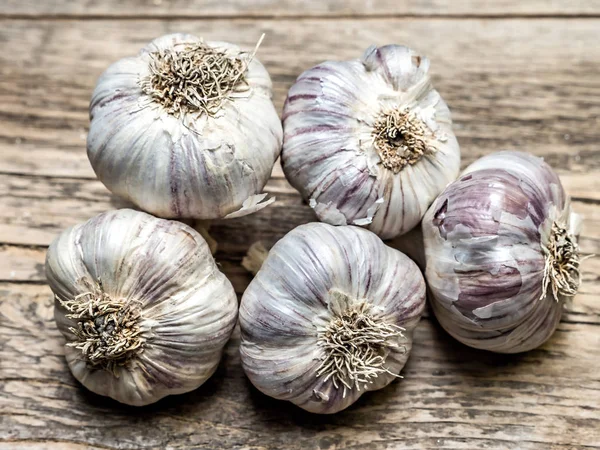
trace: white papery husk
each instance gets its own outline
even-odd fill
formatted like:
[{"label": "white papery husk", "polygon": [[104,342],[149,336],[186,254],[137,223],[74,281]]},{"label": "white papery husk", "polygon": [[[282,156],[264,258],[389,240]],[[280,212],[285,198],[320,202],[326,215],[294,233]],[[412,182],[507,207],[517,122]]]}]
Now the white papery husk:
[{"label": "white papery husk", "polygon": [[248,53],[244,53],[235,45],[223,42],[206,42],[207,45],[234,57],[238,56],[248,63],[243,82],[231,94],[214,117],[202,112],[188,113],[180,117],[171,114],[142,90],[141,83],[149,76],[152,53],[163,50],[183,48],[186,44],[202,42],[199,38],[186,34],[173,34],[157,38],[141,50],[137,56],[125,58],[111,65],[98,80],[90,106],[91,121],[87,144],[89,159],[99,179],[114,193],[129,200],[142,209],[160,217],[171,218],[217,219],[240,210],[244,202],[255,203],[252,208],[243,208],[243,214],[249,214],[267,205],[254,201],[269,179],[273,166],[280,153],[282,141],[281,123],[272,102],[272,83],[266,70],[257,58]]},{"label": "white papery husk", "polygon": [[[282,155],[282,164],[287,179],[310,202],[320,220],[335,225],[351,224],[365,226],[385,240],[405,233],[419,223],[431,203],[444,187],[458,176],[460,161],[460,150],[452,129],[452,123],[449,109],[436,90],[432,88],[428,72],[429,60],[405,46],[390,45],[382,47],[371,46],[360,59],[340,62],[325,62],[303,73],[290,89],[284,108],[284,145]],[[426,128],[425,142],[432,149],[413,165],[406,165],[398,174],[384,167],[374,145],[373,129],[381,113],[393,109],[409,109]]]},{"label": "white papery husk", "polygon": [[[66,337],[65,356],[73,375],[89,390],[127,404],[139,406],[152,403],[168,395],[185,393],[199,387],[214,373],[237,319],[237,299],[232,285],[216,266],[207,244],[197,232],[188,226],[177,222],[154,218],[146,213],[125,209],[104,213],[82,224],[69,228],[56,238],[49,248],[46,261],[46,273],[49,284],[55,295],[55,318],[59,331]],[[110,298],[140,305],[140,325],[144,342],[142,351],[124,364],[110,370],[90,366],[80,350],[69,345],[78,340],[70,328],[77,327],[77,320],[67,317],[70,313],[63,304],[89,291],[89,284],[101,283]]]},{"label": "white papery husk", "polygon": [[[240,322],[242,337],[240,350],[243,368],[254,385],[265,394],[281,400],[288,400],[306,410],[317,413],[335,413],[354,403],[364,392],[382,388],[395,379],[407,361],[412,345],[412,334],[424,308],[425,283],[419,269],[408,257],[384,244],[374,233],[352,226],[336,227],[321,223],[312,223],[298,227],[289,233],[272,248],[261,268],[244,293],[240,308]],[[366,301],[373,316],[391,326],[404,328],[402,337],[385,349],[385,371],[379,374],[370,385],[345,389],[317,374],[326,352],[319,344],[318,334],[339,312]]]},{"label": "white papery husk", "polygon": [[551,289],[544,286],[545,255],[542,247],[548,247],[553,222],[561,223],[575,239],[579,234],[581,218],[571,211],[570,203],[561,185],[558,177],[542,159],[520,152],[500,152],[482,158],[469,166],[458,180],[447,187],[432,205],[423,220],[423,229],[426,257],[426,278],[430,290],[433,309],[441,325],[455,338],[472,347],[503,353],[515,353],[530,350],[544,343],[554,332],[560,320],[564,304],[570,297],[560,296],[555,298]]}]

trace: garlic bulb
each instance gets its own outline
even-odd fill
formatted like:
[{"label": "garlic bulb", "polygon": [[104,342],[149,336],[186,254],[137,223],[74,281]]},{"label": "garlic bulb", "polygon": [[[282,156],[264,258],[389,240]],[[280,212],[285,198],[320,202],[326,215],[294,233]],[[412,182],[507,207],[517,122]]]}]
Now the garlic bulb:
[{"label": "garlic bulb", "polygon": [[174,34],[158,38],[142,49],[138,56],[125,58],[111,65],[98,80],[90,106],[91,123],[87,143],[89,159],[99,179],[114,193],[132,202],[140,208],[157,216],[168,218],[214,219],[249,214],[265,206],[270,202],[261,202],[267,194],[260,194],[268,179],[281,150],[282,136],[281,124],[271,100],[272,86],[268,73],[254,55],[243,52],[236,46],[225,42],[205,42],[188,34]]},{"label": "garlic bulb", "polygon": [[231,283],[218,269],[205,242],[195,230],[181,223],[155,218],[145,213],[125,209],[104,213],[65,231],[50,245],[46,262],[47,279],[55,296],[55,317],[58,328],[67,340],[65,351],[68,364],[75,378],[92,391],[130,405],[140,406],[152,403],[167,395],[188,392],[203,384],[215,371],[237,319],[237,299]]},{"label": "garlic bulb", "polygon": [[357,227],[336,227],[321,223],[311,223],[296,228],[279,241],[271,250],[259,271],[244,293],[240,308],[240,322],[242,339],[240,351],[244,370],[254,385],[264,393],[277,399],[288,400],[308,411],[319,413],[335,413],[354,403],[364,392],[382,388],[396,378],[406,362],[412,346],[412,333],[424,309],[425,284],[419,269],[408,257],[384,244],[375,234]]},{"label": "garlic bulb", "polygon": [[544,343],[554,332],[559,322],[565,300],[575,295],[580,284],[578,237],[580,220],[571,210],[569,200],[565,194],[558,177],[542,159],[521,152],[500,152],[482,158],[470,165],[459,179],[448,186],[432,205],[422,222],[426,257],[426,275],[434,311],[441,325],[458,340],[473,347],[504,353],[514,353],[530,350]]},{"label": "garlic bulb", "polygon": [[314,209],[320,220],[335,225],[351,224],[365,226],[383,239],[392,238],[408,231],[420,222],[428,207],[445,186],[457,177],[460,164],[460,149],[451,128],[450,110],[429,81],[429,60],[405,46],[390,45],[378,48],[371,46],[360,59],[340,62],[325,62],[303,73],[290,89],[284,108],[284,140],[282,163],[286,177]]}]

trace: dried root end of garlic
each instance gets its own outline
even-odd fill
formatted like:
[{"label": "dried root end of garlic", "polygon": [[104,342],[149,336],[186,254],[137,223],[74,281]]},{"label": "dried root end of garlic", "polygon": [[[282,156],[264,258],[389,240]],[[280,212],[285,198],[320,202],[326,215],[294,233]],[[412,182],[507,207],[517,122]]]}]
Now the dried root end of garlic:
[{"label": "dried root end of garlic", "polygon": [[470,165],[459,179],[449,185],[435,201],[422,222],[426,256],[426,275],[431,294],[431,304],[441,325],[458,340],[473,347],[503,353],[524,352],[540,346],[550,338],[558,326],[564,307],[577,292],[581,281],[581,255],[577,241],[581,219],[571,211],[570,202],[562,187],[558,175],[540,158],[521,152],[500,152],[483,157]]},{"label": "dried root end of garlic", "polygon": [[110,372],[118,377],[117,367],[123,367],[143,352],[146,341],[142,327],[141,306],[140,301],[125,300],[118,297],[113,298],[104,291],[101,280],[94,283],[84,278],[80,280],[87,290],[70,300],[56,299],[67,312],[65,317],[76,322],[76,326],[68,327],[75,339],[66,345],[81,351],[81,357],[91,369],[102,369]]},{"label": "dried root end of garlic", "polygon": [[242,298],[239,317],[242,337],[240,350],[243,368],[254,385],[267,395],[292,402],[305,410],[317,413],[334,413],[351,405],[365,392],[382,388],[397,378],[409,355],[412,344],[412,334],[425,306],[425,284],[419,269],[408,257],[384,244],[375,234],[355,226],[333,226],[322,223],[310,223],[296,228],[275,244]]},{"label": "dried root end of garlic", "polygon": [[393,108],[382,113],[373,126],[374,146],[379,156],[382,166],[397,174],[407,165],[414,165],[425,155],[435,153],[435,147],[427,137],[431,137],[432,133],[423,121],[418,118],[416,114],[407,108]]},{"label": "dried root end of garlic", "polygon": [[551,231],[547,244],[541,243],[542,250],[545,255],[545,261],[544,274],[542,283],[543,287],[540,299],[542,299],[548,295],[550,289],[553,297],[558,303],[563,298],[569,298],[576,295],[581,282],[580,263],[581,261],[579,248],[576,236],[570,232],[566,224],[555,220],[552,224]]},{"label": "dried root end of garlic", "polygon": [[237,91],[250,89],[245,80],[245,73],[249,62],[241,57],[245,54],[241,52],[232,55],[217,48],[212,47],[201,41],[182,44],[171,48],[160,49],[150,53],[149,74],[139,81],[142,91],[163,107],[167,112],[179,118],[187,114],[194,114],[198,113],[213,116],[221,110],[224,102],[230,100],[233,93]]},{"label": "dried root end of garlic", "polygon": [[354,301],[346,294],[337,290],[329,291],[332,316],[326,324],[318,326],[317,341],[323,352],[322,361],[317,369],[316,377],[323,377],[323,382],[331,381],[336,389],[342,389],[342,398],[346,397],[347,392],[353,390],[368,390],[369,385],[373,383],[377,377],[384,373],[397,378],[401,375],[391,372],[386,366],[386,359],[392,348],[396,352],[400,347],[406,352],[406,347],[400,344],[407,339],[403,334],[404,328],[388,322],[374,311],[373,305],[366,300],[360,301]]},{"label": "dried root end of garlic", "polygon": [[289,91],[283,112],[284,136],[282,166],[287,179],[312,204],[319,220],[333,225],[350,224],[364,226],[386,240],[407,232],[419,223],[431,203],[447,184],[457,177],[460,164],[460,149],[453,132],[450,111],[438,92],[431,86],[428,59],[404,46],[388,45],[381,47],[370,47],[360,59],[348,61],[330,61],[318,65],[300,75]]}]

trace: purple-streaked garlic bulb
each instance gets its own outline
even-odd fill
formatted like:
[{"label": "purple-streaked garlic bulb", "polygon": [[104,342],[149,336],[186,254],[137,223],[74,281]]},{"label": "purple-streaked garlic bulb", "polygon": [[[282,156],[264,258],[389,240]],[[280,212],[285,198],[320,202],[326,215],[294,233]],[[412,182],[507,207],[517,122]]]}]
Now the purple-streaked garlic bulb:
[{"label": "purple-streaked garlic bulb", "polygon": [[500,152],[482,158],[470,165],[459,179],[448,186],[432,205],[422,222],[426,257],[426,275],[434,311],[441,325],[455,338],[471,347],[504,353],[518,353],[538,347],[552,335],[559,323],[564,303],[576,294],[580,283],[578,236],[580,224],[579,216],[571,212],[570,203],[555,172],[540,158],[522,152]]},{"label": "purple-streaked garlic bulb", "polygon": [[373,46],[367,49],[362,58],[348,61],[322,63],[300,75],[288,94],[283,113],[284,133],[282,164],[286,177],[309,203],[320,220],[335,225],[364,225],[383,239],[392,238],[407,232],[419,223],[431,203],[448,183],[456,179],[460,164],[460,149],[453,132],[450,112],[446,104],[431,84],[429,74],[429,59],[406,47],[397,45]]},{"label": "purple-streaked garlic bulb", "polygon": [[397,377],[407,360],[412,347],[412,335],[425,306],[425,283],[417,266],[404,254],[387,246],[374,234],[361,228],[350,226],[335,227],[324,223],[310,223],[296,228],[279,241],[270,251],[259,271],[244,293],[240,308],[240,322],[242,339],[240,351],[243,368],[254,385],[262,392],[277,399],[287,400],[310,412],[321,413],[334,413],[352,405],[364,392],[384,388]]},{"label": "purple-streaked garlic bulb", "polygon": [[49,248],[46,261],[47,280],[55,296],[55,317],[58,329],[66,337],[65,356],[75,378],[91,391],[130,405],[140,406],[152,403],[168,395],[188,392],[200,386],[214,373],[237,319],[237,298],[230,282],[219,270],[206,243],[195,230],[182,223],[156,218],[142,212],[125,209],[101,214],[82,224],[69,228],[56,238]]},{"label": "purple-streaked garlic bulb", "polygon": [[130,201],[145,211],[164,218],[214,219],[236,217],[251,213],[269,204],[261,193],[270,176],[273,166],[281,151],[282,129],[280,120],[272,102],[272,84],[268,73],[252,52],[244,52],[233,44],[222,42],[206,42],[192,35],[174,34],[157,38],[141,50],[137,56],[125,58],[111,65],[98,80],[90,105],[91,124],[87,142],[88,157],[99,179],[114,193]]}]

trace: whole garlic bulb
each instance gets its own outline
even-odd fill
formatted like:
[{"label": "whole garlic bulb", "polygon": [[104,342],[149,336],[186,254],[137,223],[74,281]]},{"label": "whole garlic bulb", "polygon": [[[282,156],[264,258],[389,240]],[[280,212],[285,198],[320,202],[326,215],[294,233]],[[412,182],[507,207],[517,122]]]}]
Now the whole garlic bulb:
[{"label": "whole garlic bulb", "polygon": [[49,249],[46,262],[47,279],[55,296],[55,317],[58,328],[68,341],[65,348],[67,362],[75,378],[93,392],[110,397],[120,402],[138,406],[152,403],[167,395],[188,392],[203,384],[215,371],[237,319],[237,298],[230,282],[218,269],[205,242],[195,230],[181,223],[155,218],[146,213],[125,209],[105,213],[66,230],[54,240]]},{"label": "whole garlic bulb", "polygon": [[154,215],[167,218],[217,219],[248,214],[266,206],[268,202],[259,203],[266,195],[261,193],[270,176],[274,164],[280,153],[282,141],[281,123],[271,100],[272,86],[268,73],[254,55],[242,52],[237,46],[223,42],[205,42],[188,34],[172,34],[155,39],[136,56],[122,59],[109,67],[99,79],[90,104],[91,124],[87,142],[88,156],[95,172],[108,189]]},{"label": "whole garlic bulb", "polygon": [[571,211],[570,204],[558,177],[542,159],[520,152],[500,152],[482,158],[470,165],[459,179],[448,186],[432,205],[422,222],[426,257],[426,278],[430,289],[433,308],[440,323],[455,338],[472,347],[504,353],[522,352],[538,347],[550,337],[558,326],[565,300],[576,294],[580,282],[578,237],[580,218]]},{"label": "whole garlic bulb", "polygon": [[240,307],[241,345],[240,349],[243,368],[254,385],[264,393],[277,399],[288,400],[308,411],[319,413],[335,413],[354,403],[364,392],[382,388],[395,379],[407,361],[412,345],[412,334],[425,305],[425,284],[419,269],[408,257],[384,244],[375,234],[357,227],[336,227],[321,223],[311,223],[298,227],[289,233],[272,248],[258,273],[244,293]]},{"label": "whole garlic bulb", "polygon": [[286,177],[314,209],[320,220],[335,225],[351,224],[365,226],[383,239],[392,238],[408,231],[420,222],[428,207],[445,186],[457,177],[460,164],[460,148],[452,131],[450,111],[430,82],[428,59],[404,46],[369,47],[361,59],[339,62],[326,62],[304,72],[290,89],[283,111],[284,139],[282,163]]}]

